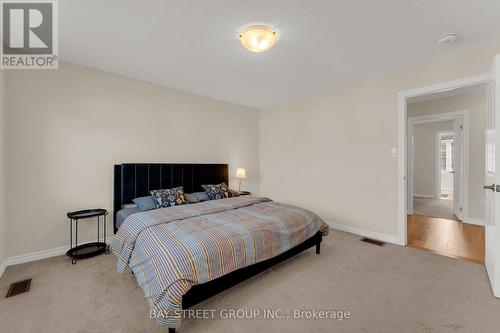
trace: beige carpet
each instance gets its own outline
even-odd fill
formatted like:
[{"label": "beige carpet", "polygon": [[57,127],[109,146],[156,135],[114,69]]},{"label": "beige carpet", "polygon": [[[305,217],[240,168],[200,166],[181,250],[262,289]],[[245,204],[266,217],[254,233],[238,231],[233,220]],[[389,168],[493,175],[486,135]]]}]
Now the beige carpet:
[{"label": "beige carpet", "polygon": [[435,199],[427,198],[413,197],[413,213],[415,214],[441,218],[453,220],[458,220],[456,216],[453,213],[453,200]]},{"label": "beige carpet", "polygon": [[[274,320],[268,319],[246,320],[185,320],[181,332],[424,332],[500,332],[500,300],[493,298],[485,270],[481,265],[440,256],[421,250],[390,245],[379,247],[359,241],[359,237],[335,231],[324,240],[321,255],[316,255],[312,249],[197,306],[208,309],[271,308],[287,310],[299,309],[350,310],[352,319],[341,321],[328,319],[312,320]],[[30,293],[0,300],[0,332],[166,332],[165,328],[158,327],[149,319],[148,309],[142,293],[130,272],[119,274],[114,270],[114,255],[102,255],[72,265],[67,257],[58,257],[8,268],[0,281],[0,292],[4,295],[10,282],[31,277],[33,281]]]}]

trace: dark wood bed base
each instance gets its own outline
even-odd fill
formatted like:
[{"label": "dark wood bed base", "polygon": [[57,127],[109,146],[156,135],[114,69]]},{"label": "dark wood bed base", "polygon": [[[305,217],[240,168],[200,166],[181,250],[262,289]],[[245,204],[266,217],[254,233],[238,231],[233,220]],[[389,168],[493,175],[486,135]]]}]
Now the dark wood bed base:
[{"label": "dark wood bed base", "polygon": [[[113,216],[114,230],[116,234],[116,215],[124,204],[130,204],[134,198],[149,195],[149,191],[162,188],[170,188],[183,185],[186,193],[201,191],[201,185],[224,182],[228,185],[228,164],[153,164],[141,163],[139,164],[120,164],[114,166],[114,181]],[[322,232],[317,232],[314,236],[291,249],[277,256],[250,266],[242,268],[211,281],[193,286],[182,298],[182,308],[187,309],[237,284],[303,251],[315,246],[317,255],[320,253],[320,245],[322,241]],[[168,333],[175,333],[175,328],[168,328]]]},{"label": "dark wood bed base", "polygon": [[201,284],[193,286],[183,297],[182,304],[182,309],[187,309],[245,280],[297,254],[314,246],[316,246],[316,253],[320,254],[320,245],[322,240],[322,236],[321,232],[317,232],[314,236],[308,239],[302,243],[283,253],[275,257],[269,259],[237,270],[222,276],[214,280]]},{"label": "dark wood bed base", "polygon": [[[183,297],[182,302],[182,308],[187,309],[203,301],[248,279],[296,255],[297,254],[315,246],[316,250],[316,254],[320,254],[320,245],[322,241],[322,232],[318,232],[313,236],[302,243],[287,251],[277,256],[261,262],[242,268],[211,281],[201,284],[193,286]],[[168,328],[168,333],[175,333],[175,328]]]}]

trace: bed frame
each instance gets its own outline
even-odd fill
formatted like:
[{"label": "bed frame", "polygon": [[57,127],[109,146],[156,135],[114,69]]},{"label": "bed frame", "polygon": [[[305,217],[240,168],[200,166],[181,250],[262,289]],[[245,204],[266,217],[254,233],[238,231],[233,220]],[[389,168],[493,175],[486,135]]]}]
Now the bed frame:
[{"label": "bed frame", "polygon": [[117,233],[116,222],[116,214],[120,210],[124,204],[132,204],[132,199],[143,196],[150,196],[150,190],[167,189],[183,185],[185,193],[190,193],[202,191],[201,185],[210,184],[217,184],[223,182],[229,185],[228,172],[228,164],[155,164],[142,163],[136,164],[128,163],[114,166],[114,187],[113,210],[113,217],[114,233]]},{"label": "bed frame", "polygon": [[[162,188],[170,188],[178,186],[183,186],[186,193],[201,191],[201,185],[224,182],[229,185],[227,164],[149,164],[145,163],[135,164],[127,164],[114,165],[114,185],[113,214],[114,232],[117,233],[116,222],[116,215],[124,204],[130,204],[134,198],[149,195],[149,191]],[[299,253],[312,247],[316,246],[316,254],[320,254],[320,245],[322,241],[322,232],[317,232],[314,236],[291,249],[275,257],[235,271],[203,284],[195,285],[182,297],[182,308],[187,309],[237,284]],[[175,333],[175,328],[168,328],[168,333]]]}]

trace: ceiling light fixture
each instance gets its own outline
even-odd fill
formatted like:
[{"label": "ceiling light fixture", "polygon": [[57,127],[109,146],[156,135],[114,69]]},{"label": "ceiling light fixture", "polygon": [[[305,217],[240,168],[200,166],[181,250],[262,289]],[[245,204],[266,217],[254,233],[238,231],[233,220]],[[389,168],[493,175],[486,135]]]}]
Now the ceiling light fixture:
[{"label": "ceiling light fixture", "polygon": [[452,33],[448,34],[447,34],[439,38],[438,39],[437,41],[439,45],[451,44],[456,41],[457,37],[457,35]]},{"label": "ceiling light fixture", "polygon": [[248,50],[252,52],[263,52],[271,48],[276,44],[277,40],[277,33],[270,28],[265,26],[257,25],[255,26],[251,26],[247,28],[241,33],[239,35],[241,44]]}]

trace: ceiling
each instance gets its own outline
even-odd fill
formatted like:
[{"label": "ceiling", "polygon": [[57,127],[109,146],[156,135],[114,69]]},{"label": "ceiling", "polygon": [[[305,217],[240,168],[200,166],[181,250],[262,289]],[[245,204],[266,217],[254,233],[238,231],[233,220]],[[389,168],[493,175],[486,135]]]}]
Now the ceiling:
[{"label": "ceiling", "polygon": [[[302,0],[177,0],[65,0],[59,2],[60,55],[62,59],[232,102],[261,109],[302,97],[324,87],[418,64],[434,56],[451,52],[493,40],[500,40],[500,0],[316,0],[312,1]],[[251,53],[240,46],[237,35],[244,27],[256,23],[269,25],[279,33],[279,41],[275,47],[264,53]],[[459,38],[455,44],[438,46],[435,39],[449,32],[457,33]]]}]

